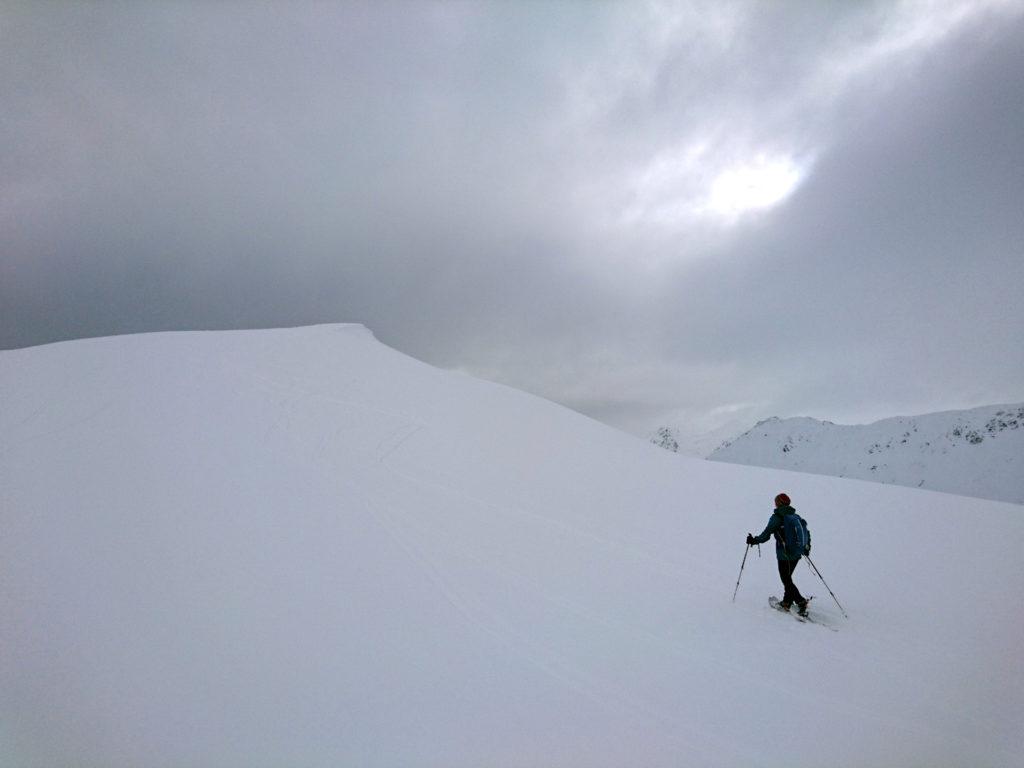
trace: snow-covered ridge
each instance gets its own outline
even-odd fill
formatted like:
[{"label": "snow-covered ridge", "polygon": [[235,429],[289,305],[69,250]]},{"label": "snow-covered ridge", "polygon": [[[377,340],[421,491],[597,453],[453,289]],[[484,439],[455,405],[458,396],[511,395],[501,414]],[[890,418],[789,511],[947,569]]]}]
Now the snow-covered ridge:
[{"label": "snow-covered ridge", "polygon": [[676,427],[664,426],[659,428],[650,436],[649,441],[661,448],[686,456],[696,458],[705,458],[716,449],[745,429],[748,422],[744,423],[736,419],[732,419],[726,423],[716,428],[701,432],[684,431]]},{"label": "snow-covered ridge", "polygon": [[[177,333],[105,338],[0,353],[0,766],[452,766],[787,766],[1013,765],[1021,754],[1024,676],[1018,648],[1024,519],[1015,505],[679,457],[536,397],[423,364],[386,347],[357,325],[264,331]],[[815,577],[802,566],[793,577],[834,632],[798,623],[766,606],[779,587],[774,560],[749,553],[735,603],[731,602],[747,531],[760,531],[780,490],[786,490],[814,532],[814,558],[851,617],[844,621]],[[793,724],[810,736],[792,750],[778,739]],[[801,678],[774,659],[800,659]],[[965,518],[983,535],[963,536]]]},{"label": "snow-covered ridge", "polygon": [[809,418],[768,419],[709,454],[712,460],[861,479],[1024,504],[1024,404],[986,406],[963,411],[949,411],[910,417],[895,417],[867,425],[841,425]]}]

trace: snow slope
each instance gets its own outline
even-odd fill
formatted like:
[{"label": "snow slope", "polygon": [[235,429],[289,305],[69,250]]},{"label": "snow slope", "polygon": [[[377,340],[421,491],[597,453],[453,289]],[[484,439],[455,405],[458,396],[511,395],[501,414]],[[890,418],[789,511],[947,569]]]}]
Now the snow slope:
[{"label": "snow slope", "polygon": [[703,459],[734,437],[751,422],[747,421],[731,420],[725,424],[710,430],[696,432],[677,427],[662,426],[649,437],[650,443],[685,456]]},{"label": "snow slope", "polygon": [[[289,330],[158,334],[77,341],[0,354],[0,766],[800,766],[1013,765],[1024,752],[1024,665],[1021,657],[1024,521],[1016,506],[928,492],[682,458],[521,392],[429,367],[382,346],[360,326],[325,326]],[[795,579],[836,632],[798,622],[765,606],[778,584],[774,561],[750,551],[736,603],[731,603],[747,532],[762,529],[778,491],[787,490],[814,533],[814,558],[851,617],[847,622],[803,565]]]},{"label": "snow slope", "polygon": [[769,419],[708,455],[711,460],[862,479],[1024,504],[1024,403],[886,419],[872,424],[847,426],[807,418]]}]

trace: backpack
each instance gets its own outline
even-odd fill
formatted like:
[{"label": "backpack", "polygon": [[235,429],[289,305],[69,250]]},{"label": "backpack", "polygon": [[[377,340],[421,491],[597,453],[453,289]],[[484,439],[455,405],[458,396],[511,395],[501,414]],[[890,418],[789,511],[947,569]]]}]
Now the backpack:
[{"label": "backpack", "polygon": [[784,550],[789,557],[810,555],[811,539],[809,529],[805,520],[795,513],[782,515],[781,538]]}]

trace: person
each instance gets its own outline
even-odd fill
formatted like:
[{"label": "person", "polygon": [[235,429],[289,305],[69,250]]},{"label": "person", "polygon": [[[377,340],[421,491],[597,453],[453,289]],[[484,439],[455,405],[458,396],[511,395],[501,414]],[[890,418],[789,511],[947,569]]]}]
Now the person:
[{"label": "person", "polygon": [[775,508],[764,531],[756,537],[748,533],[746,541],[748,546],[765,543],[774,535],[775,539],[779,573],[785,591],[780,607],[788,611],[792,605],[797,604],[799,615],[807,615],[807,601],[801,594],[791,578],[802,553],[791,553],[786,551],[783,529],[784,515],[796,515],[796,511],[791,505],[791,501],[787,493],[780,493],[775,498]]}]

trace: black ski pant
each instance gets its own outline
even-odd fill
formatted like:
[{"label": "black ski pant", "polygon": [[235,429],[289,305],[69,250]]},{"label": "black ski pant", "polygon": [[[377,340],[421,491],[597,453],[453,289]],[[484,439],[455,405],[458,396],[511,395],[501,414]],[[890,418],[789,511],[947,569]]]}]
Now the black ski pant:
[{"label": "black ski pant", "polygon": [[804,599],[797,588],[792,579],[792,573],[799,561],[799,557],[797,560],[779,560],[778,565],[780,577],[785,589],[783,603],[788,605],[793,603],[802,604]]}]

